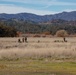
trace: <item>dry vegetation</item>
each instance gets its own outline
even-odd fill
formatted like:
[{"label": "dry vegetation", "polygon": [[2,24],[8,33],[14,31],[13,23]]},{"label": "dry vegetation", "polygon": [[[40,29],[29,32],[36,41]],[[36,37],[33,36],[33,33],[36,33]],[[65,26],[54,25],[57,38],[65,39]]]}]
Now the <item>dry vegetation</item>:
[{"label": "dry vegetation", "polygon": [[[70,39],[70,37],[66,38],[67,42],[65,42],[64,43],[63,38],[56,38],[58,37],[51,38],[47,37],[43,38],[39,37],[28,37],[28,42],[26,43],[18,43],[18,40],[19,38],[0,38],[0,75],[76,75],[76,39],[75,37],[71,37]],[[23,38],[21,37],[20,37],[21,40]]]},{"label": "dry vegetation", "polygon": [[[66,38],[67,42],[63,42],[63,38],[47,38],[49,37],[43,38],[38,37],[40,38],[35,37],[37,38],[33,37],[29,37],[31,38],[28,38],[28,43],[18,43],[18,38],[0,38],[0,59],[6,58],[10,59],[15,58],[29,58],[27,57],[34,58],[45,58],[49,57],[50,58],[55,58],[53,57],[58,58],[76,58],[76,38],[75,37],[71,37],[70,39],[70,37]],[[22,39],[22,37],[19,38]]]}]

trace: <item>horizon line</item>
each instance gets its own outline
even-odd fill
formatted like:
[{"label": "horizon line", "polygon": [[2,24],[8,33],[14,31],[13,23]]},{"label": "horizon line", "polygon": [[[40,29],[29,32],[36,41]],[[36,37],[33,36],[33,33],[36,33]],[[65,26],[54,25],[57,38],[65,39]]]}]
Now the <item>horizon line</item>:
[{"label": "horizon line", "polygon": [[75,10],[73,11],[65,11],[59,12],[48,14],[42,14],[44,15],[40,14],[42,15],[30,12],[21,12],[13,13],[9,13],[6,12],[4,13],[5,12],[1,13],[0,14],[9,14],[7,15],[14,14],[26,14],[24,13],[29,14],[30,14],[42,16],[49,15],[53,15],[61,13],[65,13],[63,12],[67,13],[71,12],[75,12]]}]

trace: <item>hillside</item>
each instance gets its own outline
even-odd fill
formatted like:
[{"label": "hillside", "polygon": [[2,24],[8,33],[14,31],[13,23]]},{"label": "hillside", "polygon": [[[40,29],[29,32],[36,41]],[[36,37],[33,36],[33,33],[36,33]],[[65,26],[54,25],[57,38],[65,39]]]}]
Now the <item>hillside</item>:
[{"label": "hillside", "polygon": [[64,12],[52,15],[46,15],[42,16],[29,13],[25,13],[11,14],[6,14],[4,13],[0,14],[0,19],[3,20],[13,19],[22,20],[24,21],[27,20],[35,22],[39,22],[37,23],[41,22],[45,22],[55,19],[60,19],[68,21],[75,21],[76,19],[76,11],[71,11],[73,12]]},{"label": "hillside", "polygon": [[[24,33],[43,33],[50,32],[50,34],[55,35],[57,31],[62,29],[63,30],[64,29],[65,30],[70,34],[76,34],[76,11],[72,11],[74,12],[64,12],[52,15],[46,15],[42,16],[28,13],[24,13],[14,14],[3,14],[5,13],[1,14],[0,15],[0,24],[1,28],[0,29],[0,33],[3,33],[2,36],[5,35],[6,35],[6,31],[4,30],[7,30],[7,27],[15,28],[17,32],[18,31]],[[2,25],[4,27],[3,31],[1,31]],[[8,33],[10,32],[9,30]]]},{"label": "hillside", "polygon": [[36,23],[32,21],[27,21],[26,19],[26,21],[14,19],[11,19],[7,20],[0,20],[0,24],[3,24],[5,26],[10,26],[15,28],[17,32],[18,31],[19,31],[23,33],[42,33],[49,32],[53,35],[55,35],[57,31],[62,29],[66,30],[69,34],[76,34],[76,21],[69,21],[58,19],[52,20],[47,22],[37,23]]}]

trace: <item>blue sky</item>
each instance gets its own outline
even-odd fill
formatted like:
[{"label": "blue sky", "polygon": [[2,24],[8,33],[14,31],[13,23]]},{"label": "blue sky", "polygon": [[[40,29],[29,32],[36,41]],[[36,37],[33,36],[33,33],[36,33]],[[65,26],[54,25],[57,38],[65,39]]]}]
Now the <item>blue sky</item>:
[{"label": "blue sky", "polygon": [[0,13],[6,13],[10,14],[21,13],[27,12],[28,13],[33,13],[39,15],[45,15],[59,13],[65,11],[69,12],[72,11],[76,11],[76,0],[0,0]]}]

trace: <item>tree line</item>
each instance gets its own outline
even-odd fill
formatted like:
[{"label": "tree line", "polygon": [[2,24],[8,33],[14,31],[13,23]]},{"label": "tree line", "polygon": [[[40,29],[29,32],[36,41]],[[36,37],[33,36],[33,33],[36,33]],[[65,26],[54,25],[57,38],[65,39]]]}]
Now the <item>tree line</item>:
[{"label": "tree line", "polygon": [[70,22],[72,21],[67,22],[69,21],[65,22],[60,20],[61,21],[54,22],[47,24],[42,23],[40,24],[28,21],[24,21],[20,20],[22,21],[16,20],[8,20],[6,21],[0,21],[0,36],[11,36],[9,37],[14,36],[18,35],[15,33],[18,31],[26,34],[27,33],[34,33],[32,34],[39,33],[44,33],[49,32],[49,34],[54,35],[55,35],[58,30],[66,30],[68,34],[76,34],[76,22]]}]

